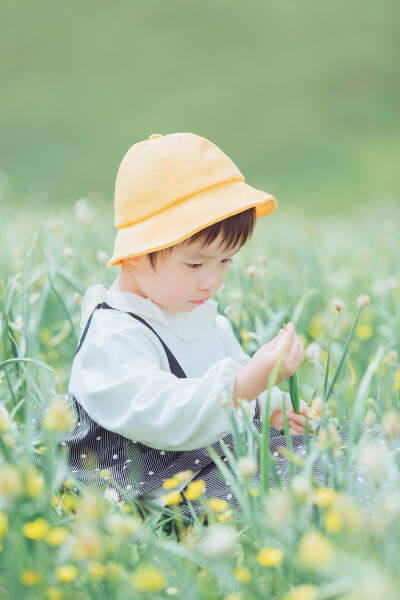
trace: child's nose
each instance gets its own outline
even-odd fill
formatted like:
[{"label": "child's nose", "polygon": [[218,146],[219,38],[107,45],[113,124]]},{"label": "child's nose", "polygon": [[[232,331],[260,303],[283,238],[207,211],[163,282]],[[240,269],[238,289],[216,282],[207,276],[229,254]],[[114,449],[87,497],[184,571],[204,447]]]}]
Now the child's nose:
[{"label": "child's nose", "polygon": [[207,290],[211,292],[217,288],[218,288],[218,277],[216,273],[210,273],[205,277],[203,277],[201,281],[199,283],[199,288],[204,291]]}]

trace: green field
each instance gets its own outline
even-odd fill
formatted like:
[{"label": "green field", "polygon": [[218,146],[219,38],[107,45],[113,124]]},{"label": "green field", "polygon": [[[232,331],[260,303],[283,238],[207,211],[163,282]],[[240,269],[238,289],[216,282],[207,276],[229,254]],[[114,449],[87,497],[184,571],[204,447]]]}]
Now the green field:
[{"label": "green field", "polygon": [[156,132],[192,131],[218,144],[238,165],[249,183],[275,194],[283,205],[298,205],[329,213],[388,197],[399,198],[400,186],[398,163],[400,131],[398,60],[398,6],[396,0],[384,0],[379,3],[341,0],[323,4],[310,0],[300,3],[226,0],[194,2],[189,0],[120,0],[117,5],[101,0],[95,3],[41,1],[39,5],[24,0],[4,1],[0,10],[0,167],[9,179],[10,198],[17,206],[68,205],[94,191],[103,194],[111,202],[117,168],[128,147]]},{"label": "green field", "polygon": [[[306,347],[306,356],[298,371],[301,397],[313,406],[320,406],[331,424],[309,440],[309,450],[297,476],[283,489],[259,492],[252,475],[243,476],[243,463],[233,461],[238,481],[231,481],[244,509],[240,516],[226,506],[207,503],[200,489],[186,489],[187,496],[207,506],[209,525],[181,522],[178,496],[170,495],[166,514],[149,514],[140,503],[119,504],[111,495],[77,494],[62,461],[51,450],[59,421],[64,418],[57,406],[40,450],[48,465],[44,475],[34,469],[30,440],[31,422],[35,408],[43,401],[66,391],[73,352],[79,335],[79,303],[87,286],[100,282],[110,284],[116,272],[105,267],[113,242],[110,207],[81,203],[57,216],[49,214],[32,234],[32,213],[22,212],[7,229],[0,286],[1,307],[0,420],[0,596],[6,600],[140,599],[189,598],[196,600],[251,600],[265,597],[288,600],[397,600],[400,594],[399,564],[399,518],[400,478],[395,459],[399,451],[400,419],[400,276],[398,267],[399,241],[395,227],[400,217],[397,204],[373,205],[353,212],[352,217],[316,216],[298,209],[280,212],[259,222],[254,239],[238,255],[218,296],[220,311],[226,311],[246,351],[250,354],[276,334],[283,322],[293,319]],[[318,488],[309,474],[315,451],[330,460],[343,450],[350,459],[337,473],[333,486]],[[343,487],[348,466],[360,467],[375,507],[373,515],[364,513],[362,498],[348,498]],[[377,424],[384,436],[385,448],[368,434],[341,444],[336,430],[350,418]],[[356,315],[359,295],[366,294],[372,299],[360,314],[346,353],[345,344]],[[330,388],[341,360],[343,364],[328,402],[322,401],[329,354],[328,382]],[[334,298],[344,301],[330,342],[335,313]]]}]

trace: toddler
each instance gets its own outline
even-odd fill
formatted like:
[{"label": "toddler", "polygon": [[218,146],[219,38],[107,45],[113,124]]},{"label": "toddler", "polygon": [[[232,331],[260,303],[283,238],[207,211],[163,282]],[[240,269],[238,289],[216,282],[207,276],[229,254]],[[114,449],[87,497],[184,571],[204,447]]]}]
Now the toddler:
[{"label": "toddler", "polygon": [[[279,431],[284,425],[282,410],[287,411],[290,433],[304,443],[306,404],[301,400],[301,415],[290,409],[290,397],[275,385],[295,372],[303,358],[304,349],[292,323],[250,358],[242,349],[227,318],[217,314],[217,304],[212,298],[224,282],[231,260],[251,235],[256,219],[271,214],[277,206],[275,198],[246,184],[243,176],[232,160],[210,141],[192,133],[176,133],[165,135],[155,134],[131,147],[121,162],[115,187],[115,225],[117,233],[114,251],[108,267],[121,266],[120,272],[109,289],[96,285],[88,289],[82,304],[82,334],[74,357],[69,387],[70,399],[79,415],[77,426],[62,441],[70,447],[69,469],[82,482],[102,488],[107,482],[118,490],[122,498],[147,498],[162,506],[166,503],[164,481],[179,473],[183,474],[176,491],[181,491],[193,478],[206,481],[205,495],[235,501],[228,484],[224,481],[205,446],[211,445],[229,467],[219,441],[222,437],[233,452],[233,427],[223,399],[231,401],[237,409],[239,398],[248,403],[250,418],[261,434],[263,419],[270,419],[270,452],[285,442]],[[265,414],[266,386],[274,384],[270,394],[270,414]],[[270,377],[279,359],[281,364],[278,380],[270,382]],[[237,416],[239,432],[247,440],[245,421]],[[183,502],[182,512],[188,511]]]}]

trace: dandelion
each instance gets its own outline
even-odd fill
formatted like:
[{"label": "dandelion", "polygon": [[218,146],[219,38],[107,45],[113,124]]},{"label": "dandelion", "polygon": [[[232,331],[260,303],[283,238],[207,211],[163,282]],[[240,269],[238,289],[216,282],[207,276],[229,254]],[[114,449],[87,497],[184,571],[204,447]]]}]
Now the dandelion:
[{"label": "dandelion", "polygon": [[161,495],[161,499],[165,504],[166,505],[176,505],[180,503],[183,499],[182,495],[180,493],[176,492],[171,492],[167,494],[162,496]]},{"label": "dandelion", "polygon": [[106,572],[105,566],[100,562],[96,561],[90,561],[87,565],[87,572],[89,576],[92,580],[100,580],[104,579]]},{"label": "dandelion", "polygon": [[318,596],[318,589],[316,586],[309,584],[302,584],[295,587],[291,590],[284,596],[283,600],[317,600]]},{"label": "dandelion", "polygon": [[60,526],[55,526],[46,534],[45,540],[49,545],[57,547],[63,545],[66,541],[70,535],[68,530],[64,527]]},{"label": "dandelion", "polygon": [[281,565],[284,559],[284,553],[281,549],[272,547],[267,547],[259,550],[256,557],[258,562],[263,566],[269,567],[273,567]]},{"label": "dandelion", "polygon": [[22,528],[24,535],[28,538],[34,540],[38,540],[43,538],[46,534],[49,528],[49,524],[44,518],[38,518],[33,521],[25,523]]},{"label": "dandelion", "polygon": [[59,398],[54,398],[50,403],[44,418],[43,421],[43,427],[48,430],[56,432],[62,432],[74,426],[77,420],[77,416],[71,404],[68,403],[64,396]]},{"label": "dandelion", "polygon": [[54,587],[50,587],[46,589],[46,598],[49,600],[62,600],[63,596],[63,595],[62,591],[58,588]]},{"label": "dandelion", "polygon": [[179,483],[177,479],[175,478],[169,478],[163,482],[162,487],[165,489],[171,489],[176,488]]},{"label": "dandelion", "polygon": [[32,569],[27,569],[22,572],[20,578],[21,583],[26,586],[34,586],[40,581],[40,577],[37,571]]},{"label": "dandelion", "polygon": [[250,582],[252,578],[252,574],[250,570],[245,566],[238,566],[233,569],[233,573],[235,577],[239,583],[246,584]]},{"label": "dandelion", "polygon": [[368,324],[361,324],[356,327],[355,332],[356,337],[361,341],[364,341],[370,339],[373,333],[373,331],[372,327]]},{"label": "dandelion", "polygon": [[229,509],[219,513],[217,516],[217,521],[220,522],[224,522],[229,520],[232,519],[233,515],[233,511]]},{"label": "dandelion", "polygon": [[358,299],[358,308],[361,310],[365,308],[370,302],[370,300],[369,296],[365,295],[361,295]]},{"label": "dandelion", "polygon": [[125,572],[123,566],[118,563],[111,561],[106,564],[106,572],[108,577],[111,581],[118,582],[123,578]]},{"label": "dandelion", "polygon": [[148,565],[140,565],[134,572],[131,579],[134,586],[139,590],[145,592],[159,592],[165,587],[166,581],[166,577],[164,573],[155,567]]},{"label": "dandelion", "polygon": [[56,575],[59,580],[64,583],[70,583],[78,577],[79,573],[77,567],[71,564],[66,564],[68,565],[64,565],[56,567],[55,572]]},{"label": "dandelion", "polygon": [[0,512],[0,540],[7,534],[8,528],[8,520],[6,515],[2,512]]},{"label": "dandelion", "polygon": [[318,531],[312,531],[305,534],[300,541],[298,553],[301,561],[304,565],[312,569],[322,569],[329,566],[332,562],[334,558],[334,548],[331,542]]},{"label": "dandelion", "polygon": [[196,481],[190,482],[186,489],[186,494],[189,500],[193,501],[198,499],[200,495],[204,492],[206,485],[204,481],[202,480],[198,480]]},{"label": "dandelion", "polygon": [[343,302],[341,300],[335,299],[332,302],[335,306],[336,311],[339,312],[342,310],[343,306]]},{"label": "dandelion", "polygon": [[314,503],[318,506],[322,508],[328,507],[332,504],[334,497],[334,489],[327,487],[317,488],[314,492]]},{"label": "dandelion", "polygon": [[41,473],[39,473],[36,469],[31,466],[30,465],[27,469],[25,476],[25,489],[27,494],[30,498],[34,499],[38,497],[42,491],[44,486],[44,479]]},{"label": "dandelion", "polygon": [[68,259],[72,259],[74,255],[74,253],[73,249],[67,246],[66,246],[63,251],[63,253],[64,257]]},{"label": "dandelion", "polygon": [[325,529],[330,533],[336,533],[342,529],[343,523],[340,512],[334,509],[330,509],[325,515],[324,520]]},{"label": "dandelion", "polygon": [[208,505],[211,511],[218,512],[226,510],[229,506],[227,501],[222,499],[216,498],[212,498],[208,500]]}]

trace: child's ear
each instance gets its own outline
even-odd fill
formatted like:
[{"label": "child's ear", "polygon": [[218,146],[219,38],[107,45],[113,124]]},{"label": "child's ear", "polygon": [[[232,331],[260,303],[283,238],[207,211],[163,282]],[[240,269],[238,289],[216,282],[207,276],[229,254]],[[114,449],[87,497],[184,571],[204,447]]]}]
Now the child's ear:
[{"label": "child's ear", "polygon": [[125,262],[132,266],[136,266],[138,262],[139,258],[140,257],[130,257],[125,259],[124,258],[124,263]]}]

